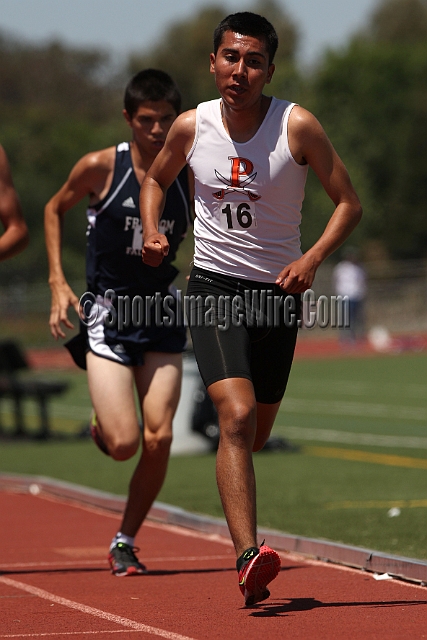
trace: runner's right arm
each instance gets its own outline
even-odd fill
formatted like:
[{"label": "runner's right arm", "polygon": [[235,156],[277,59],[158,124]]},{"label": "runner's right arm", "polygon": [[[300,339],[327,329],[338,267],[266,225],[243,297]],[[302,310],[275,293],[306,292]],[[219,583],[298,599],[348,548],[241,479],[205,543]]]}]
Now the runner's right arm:
[{"label": "runner's right arm", "polygon": [[99,201],[109,187],[109,179],[114,167],[114,147],[97,152],[90,153],[79,160],[73,168],[66,182],[54,196],[50,199],[45,208],[45,238],[49,267],[49,283],[52,295],[51,308],[49,323],[50,330],[54,338],[65,337],[61,324],[72,330],[73,326],[68,317],[68,309],[71,305],[79,315],[79,300],[67,282],[63,270],[61,253],[64,217],[65,213],[85,197],[90,196],[90,202]]},{"label": "runner's right arm", "polygon": [[143,248],[142,252],[143,262],[151,266],[159,266],[169,251],[169,244],[166,237],[158,232],[158,225],[164,206],[166,192],[186,163],[186,157],[191,148],[195,133],[195,125],[196,111],[192,110],[181,114],[174,122],[167,136],[164,147],[159,153],[148,171],[142,184],[140,195],[140,210],[143,233]]}]

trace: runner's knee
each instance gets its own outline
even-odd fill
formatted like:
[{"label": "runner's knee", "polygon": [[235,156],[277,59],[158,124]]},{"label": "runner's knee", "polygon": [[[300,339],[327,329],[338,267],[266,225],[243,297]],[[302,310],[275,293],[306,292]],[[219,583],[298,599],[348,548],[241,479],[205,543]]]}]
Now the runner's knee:
[{"label": "runner's knee", "polygon": [[256,405],[243,402],[233,402],[230,406],[219,410],[219,419],[221,436],[222,440],[240,446],[253,441],[255,430],[255,423]]},{"label": "runner's knee", "polygon": [[144,454],[151,456],[161,457],[168,456],[172,441],[172,434],[171,429],[161,429],[153,431],[146,429],[144,435]]},{"label": "runner's knee", "polygon": [[139,438],[128,436],[123,436],[119,434],[113,434],[107,441],[108,451],[113,459],[119,461],[124,461],[134,456],[138,449],[139,445]]}]

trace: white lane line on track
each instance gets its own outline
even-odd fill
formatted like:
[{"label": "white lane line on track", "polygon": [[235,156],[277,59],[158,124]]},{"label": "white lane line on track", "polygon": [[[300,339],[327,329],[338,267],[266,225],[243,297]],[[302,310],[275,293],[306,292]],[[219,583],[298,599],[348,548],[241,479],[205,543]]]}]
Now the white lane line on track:
[{"label": "white lane line on track", "polygon": [[[79,565],[97,565],[102,564],[108,570],[105,559],[81,560],[77,559],[73,561],[41,562],[30,562],[8,563],[0,563],[0,570],[19,568],[52,567],[57,567],[60,569],[61,567],[72,566],[78,568]],[[153,562],[191,562],[215,560],[231,560],[234,558],[229,554],[227,555],[191,556],[187,557],[172,557],[150,558],[144,557],[144,562],[150,563]]]},{"label": "white lane line on track", "polygon": [[395,405],[375,403],[365,403],[354,401],[328,400],[323,400],[310,398],[309,400],[297,398],[287,397],[281,406],[281,410],[287,413],[320,413],[323,415],[335,415],[354,416],[368,418],[407,420],[427,421],[427,408],[399,405]]},{"label": "white lane line on track", "polygon": [[[322,396],[329,394],[333,396],[347,394],[353,396],[360,396],[372,393],[373,389],[372,383],[353,380],[322,379],[304,378],[304,380],[298,380],[298,389],[310,392],[311,397],[314,390],[321,392]],[[375,392],[376,398],[381,393],[391,394],[401,398],[405,397],[414,398],[425,398],[425,384],[421,383],[383,383],[377,380],[375,382]]]},{"label": "white lane line on track", "polygon": [[164,638],[168,640],[194,640],[194,639],[171,632],[147,625],[116,615],[64,598],[30,585],[0,575],[0,582],[14,588],[22,590],[54,603],[106,620],[137,631],[142,631],[146,633]]},{"label": "white lane line on track", "polygon": [[43,633],[19,634],[7,634],[1,635],[0,633],[0,638],[27,638],[50,637],[68,636],[79,635],[96,635],[105,634],[136,633],[140,631],[132,629],[119,629],[121,630],[99,631],[89,631],[67,632]]},{"label": "white lane line on track", "polygon": [[[150,512],[147,518],[144,522],[142,527],[150,527],[178,534],[185,537],[192,537],[218,543],[226,546],[233,547],[233,544],[230,538],[216,533],[206,533],[193,529],[189,529],[184,525],[179,526],[154,520],[150,520]],[[94,513],[108,517],[111,517],[116,520],[122,520],[123,516],[119,513],[115,513],[104,507],[96,507],[86,503],[77,501],[79,499],[71,499],[49,494],[43,491],[34,497],[64,505],[67,504],[90,513]]]},{"label": "white lane line on track", "polygon": [[[176,533],[182,536],[191,537],[219,543],[226,546],[233,547],[233,544],[230,538],[221,535],[216,533],[206,533],[192,529],[187,529],[184,524],[181,526],[147,520],[143,522],[143,526],[165,530],[172,533]],[[209,519],[209,515],[205,517]]]},{"label": "white lane line on track", "polygon": [[400,448],[404,448],[427,449],[427,437],[383,435],[375,434],[350,432],[327,429],[321,429],[304,427],[282,426],[278,426],[277,429],[286,436],[297,439],[316,441],[366,445],[383,447]]}]

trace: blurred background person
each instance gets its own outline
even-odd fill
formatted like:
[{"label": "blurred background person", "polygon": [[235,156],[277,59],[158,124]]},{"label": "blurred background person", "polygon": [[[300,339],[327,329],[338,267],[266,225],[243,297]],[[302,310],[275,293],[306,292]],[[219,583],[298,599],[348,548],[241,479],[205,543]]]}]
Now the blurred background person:
[{"label": "blurred background person", "polygon": [[343,258],[334,268],[332,273],[334,293],[340,296],[348,296],[349,322],[349,326],[344,327],[340,327],[340,338],[344,344],[349,344],[354,345],[356,342],[364,337],[365,330],[364,303],[367,289],[366,280],[366,273],[359,261],[358,251],[353,247],[348,247],[343,252]]}]

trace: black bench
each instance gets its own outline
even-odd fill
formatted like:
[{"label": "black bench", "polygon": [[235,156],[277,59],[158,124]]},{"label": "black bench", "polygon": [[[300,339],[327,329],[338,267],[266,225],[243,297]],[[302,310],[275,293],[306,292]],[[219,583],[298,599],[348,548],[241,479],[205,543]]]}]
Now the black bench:
[{"label": "black bench", "polygon": [[[35,437],[45,439],[51,435],[48,410],[48,401],[52,396],[62,394],[68,387],[68,383],[63,381],[49,381],[33,378],[26,379],[19,376],[18,371],[29,370],[30,366],[21,348],[13,341],[0,341],[0,401],[4,398],[12,398],[14,407],[14,427],[13,436],[20,437],[27,435],[25,424],[23,408],[23,401],[29,398],[34,399],[39,405],[39,428]],[[0,411],[0,432],[3,431]]]}]

